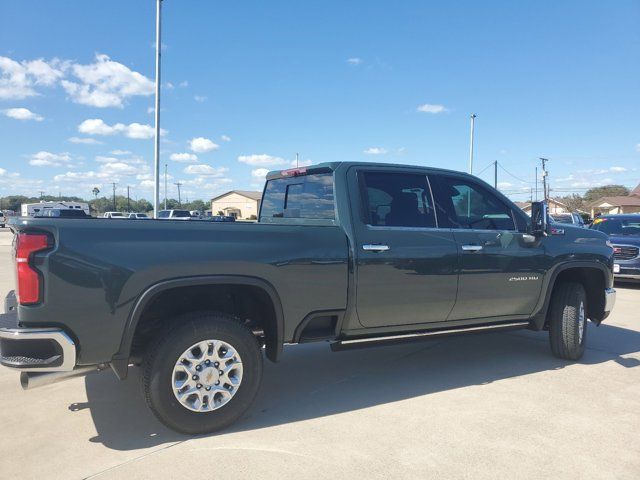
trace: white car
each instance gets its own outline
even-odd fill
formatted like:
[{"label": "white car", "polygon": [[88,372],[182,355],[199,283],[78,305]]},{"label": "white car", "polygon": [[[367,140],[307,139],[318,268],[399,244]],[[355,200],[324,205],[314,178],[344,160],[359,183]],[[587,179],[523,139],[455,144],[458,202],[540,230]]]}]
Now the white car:
[{"label": "white car", "polygon": [[144,213],[129,213],[127,217],[129,219],[151,219]]},{"label": "white car", "polygon": [[121,212],[109,211],[110,212],[106,212],[103,214],[103,218],[118,219],[126,219],[125,215]]},{"label": "white car", "polygon": [[167,220],[191,220],[191,213],[187,210],[182,210],[174,209],[172,210],[162,210],[158,212],[158,219]]}]

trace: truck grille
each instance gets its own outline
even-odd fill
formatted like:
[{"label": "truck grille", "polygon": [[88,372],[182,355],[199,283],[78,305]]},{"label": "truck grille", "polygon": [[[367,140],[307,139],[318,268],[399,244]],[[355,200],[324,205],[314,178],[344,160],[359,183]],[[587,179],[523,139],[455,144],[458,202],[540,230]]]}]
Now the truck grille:
[{"label": "truck grille", "polygon": [[614,258],[620,260],[629,260],[635,258],[639,255],[639,251],[640,251],[639,247],[633,246],[624,246],[614,245]]}]

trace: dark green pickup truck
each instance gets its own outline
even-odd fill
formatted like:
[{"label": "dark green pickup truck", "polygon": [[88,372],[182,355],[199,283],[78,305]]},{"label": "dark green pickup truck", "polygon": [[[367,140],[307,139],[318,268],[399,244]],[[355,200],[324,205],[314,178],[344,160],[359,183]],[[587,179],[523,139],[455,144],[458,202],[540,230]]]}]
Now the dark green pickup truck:
[{"label": "dark green pickup truck", "polygon": [[251,405],[261,382],[263,347],[268,360],[279,361],[284,345],[325,340],[336,350],[432,338],[446,335],[523,328],[549,331],[551,349],[558,357],[576,360],[584,354],[587,318],[598,324],[607,317],[616,299],[612,286],[613,249],[602,232],[548,223],[545,203],[534,203],[532,220],[503,195],[473,176],[451,171],[409,166],[342,162],[269,173],[257,224],[167,221],[140,222],[42,218],[14,219],[17,292],[6,297],[6,313],[0,317],[1,364],[22,371],[21,381],[25,389],[109,367],[123,380],[131,365],[139,365],[147,403],[160,420],[177,431],[193,434],[215,431],[232,423]]}]

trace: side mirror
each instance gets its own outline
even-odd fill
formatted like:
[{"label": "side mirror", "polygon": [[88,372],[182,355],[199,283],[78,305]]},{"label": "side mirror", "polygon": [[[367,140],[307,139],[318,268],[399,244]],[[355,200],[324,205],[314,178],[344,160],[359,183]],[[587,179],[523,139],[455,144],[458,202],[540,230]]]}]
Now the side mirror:
[{"label": "side mirror", "polygon": [[548,208],[546,202],[532,202],[531,219],[531,234],[538,236],[543,236],[547,235],[549,223]]}]

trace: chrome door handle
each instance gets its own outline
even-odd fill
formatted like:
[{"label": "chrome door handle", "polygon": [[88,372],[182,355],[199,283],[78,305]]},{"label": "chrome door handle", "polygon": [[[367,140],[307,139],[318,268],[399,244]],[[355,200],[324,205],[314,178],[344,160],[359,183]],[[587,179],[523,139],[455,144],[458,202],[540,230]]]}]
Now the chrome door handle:
[{"label": "chrome door handle", "polygon": [[475,252],[479,251],[483,249],[483,246],[479,245],[462,245],[462,250],[465,251]]},{"label": "chrome door handle", "polygon": [[365,244],[361,247],[366,251],[381,252],[390,250],[390,248],[388,245],[374,244]]}]

